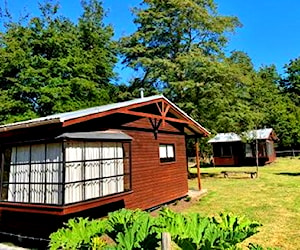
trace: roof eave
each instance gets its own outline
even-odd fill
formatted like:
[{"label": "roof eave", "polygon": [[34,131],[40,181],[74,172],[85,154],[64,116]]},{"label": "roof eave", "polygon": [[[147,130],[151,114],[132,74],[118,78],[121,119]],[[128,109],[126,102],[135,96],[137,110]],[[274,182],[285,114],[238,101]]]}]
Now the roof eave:
[{"label": "roof eave", "polygon": [[9,124],[9,126],[2,125],[4,126],[0,127],[0,132],[6,132],[19,129],[22,129],[35,127],[52,124],[57,124],[61,123],[61,120],[58,118],[53,118],[53,119],[37,121],[30,122],[26,123],[21,123],[23,122],[13,124]]},{"label": "roof eave", "polygon": [[164,96],[162,94],[161,98],[167,102],[175,108],[177,112],[178,112],[182,115],[188,119],[192,122],[193,126],[191,126],[194,131],[198,130],[198,134],[199,134],[206,137],[210,135],[211,133],[196,121],[182,110],[176,105],[169,100]]}]

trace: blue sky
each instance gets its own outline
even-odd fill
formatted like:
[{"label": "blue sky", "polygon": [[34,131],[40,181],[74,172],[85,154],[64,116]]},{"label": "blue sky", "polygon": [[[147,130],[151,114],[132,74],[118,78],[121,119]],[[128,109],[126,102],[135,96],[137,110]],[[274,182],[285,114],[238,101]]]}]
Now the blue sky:
[{"label": "blue sky", "polygon": [[[275,64],[279,72],[283,75],[284,71],[283,66],[291,60],[300,56],[300,0],[253,0],[249,1],[233,0],[215,0],[218,6],[219,13],[225,15],[233,15],[238,17],[244,26],[236,30],[235,34],[230,35],[230,41],[225,51],[241,50],[247,53],[251,58],[256,68],[265,65]],[[112,24],[115,30],[115,37],[117,38],[123,35],[128,35],[136,29],[132,21],[133,17],[129,9],[137,5],[142,1],[136,0],[103,0],[104,8],[109,11],[105,22]],[[37,13],[37,0],[7,0],[11,12],[17,17],[25,8],[27,12]],[[80,4],[80,0],[60,0],[62,14],[69,17],[74,20],[80,15],[81,11]],[[127,82],[132,76],[132,72],[122,68],[119,64],[115,69],[119,74],[122,81]],[[4,0],[0,0],[0,6],[3,7]]]}]

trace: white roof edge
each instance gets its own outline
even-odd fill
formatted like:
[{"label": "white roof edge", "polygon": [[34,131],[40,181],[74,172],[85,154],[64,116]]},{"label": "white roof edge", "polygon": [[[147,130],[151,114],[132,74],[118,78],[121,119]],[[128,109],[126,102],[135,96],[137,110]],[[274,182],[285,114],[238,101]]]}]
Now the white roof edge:
[{"label": "white roof edge", "polygon": [[212,143],[225,142],[237,142],[241,141],[241,137],[237,134],[233,132],[229,132],[227,133],[219,133],[209,140],[208,143]]},{"label": "white roof edge", "polygon": [[3,132],[17,129],[24,128],[34,127],[42,125],[59,123],[61,122],[60,119],[56,118],[52,118],[54,119],[44,120],[35,121],[35,119],[31,120],[28,120],[20,122],[13,123],[2,125],[0,127],[0,132]]},{"label": "white roof edge", "polygon": [[[93,107],[85,109],[64,113],[60,114],[63,115],[60,120],[62,122],[76,118],[97,113],[106,111],[120,108],[128,106],[133,104],[137,104],[161,98],[164,96],[162,95],[155,95],[153,96],[146,97],[140,98],[138,98],[127,101],[115,103],[108,104],[100,106]],[[82,114],[78,115],[74,115],[75,113],[79,113],[82,112]]]},{"label": "white roof edge", "polygon": [[[228,132],[226,133],[219,133],[209,140],[208,143],[227,142],[234,142],[241,141],[241,136],[233,132]],[[265,129],[260,129],[247,131],[242,133],[242,135],[247,137],[250,139],[255,139],[257,136],[257,139],[261,140],[262,139],[266,139],[270,136],[273,131],[273,128],[263,128]]]},{"label": "white roof edge", "polygon": [[131,104],[140,103],[157,99],[163,97],[163,95],[156,95],[154,96],[140,98],[118,103],[113,103],[79,110],[62,113],[55,114],[43,117],[12,123],[0,125],[0,132],[8,131],[9,130],[13,130],[21,128],[34,127],[42,125],[65,122],[64,121],[84,116],[118,108],[127,106]]},{"label": "white roof edge", "polygon": [[70,120],[93,114],[125,107],[134,104],[138,104],[162,98],[167,102],[171,104],[177,111],[190,120],[203,131],[205,131],[209,136],[210,132],[188,115],[176,105],[169,100],[161,94],[162,95],[156,95],[147,97],[139,98],[123,102],[109,104],[80,110],[62,113],[56,114],[24,121],[13,123],[2,125],[0,125],[0,132],[4,132],[6,131],[24,128],[35,127],[37,126],[64,122]]},{"label": "white roof edge", "polygon": [[244,133],[250,138],[253,139],[257,138],[258,139],[268,139],[273,131],[273,128],[265,128],[261,129],[251,130]]},{"label": "white roof edge", "polygon": [[178,110],[176,111],[178,111],[183,115],[185,116],[192,121],[203,130],[204,130],[207,134],[208,135],[212,134],[205,128],[191,117],[176,105],[164,96],[162,94],[163,99],[168,102]]}]

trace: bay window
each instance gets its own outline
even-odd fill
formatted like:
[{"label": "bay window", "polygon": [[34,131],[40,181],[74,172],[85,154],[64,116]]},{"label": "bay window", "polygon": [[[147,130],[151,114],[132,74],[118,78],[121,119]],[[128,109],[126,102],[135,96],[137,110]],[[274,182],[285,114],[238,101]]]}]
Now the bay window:
[{"label": "bay window", "polygon": [[130,141],[114,141],[76,140],[72,139],[56,142],[9,146],[2,150],[1,192],[1,201],[41,204],[48,204],[61,205],[74,203],[106,196],[130,190]]}]

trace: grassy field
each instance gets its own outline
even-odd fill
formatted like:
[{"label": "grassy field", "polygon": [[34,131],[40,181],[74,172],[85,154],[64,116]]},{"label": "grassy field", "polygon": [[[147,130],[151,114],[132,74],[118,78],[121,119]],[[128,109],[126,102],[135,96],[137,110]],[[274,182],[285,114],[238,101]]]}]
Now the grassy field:
[{"label": "grassy field", "polygon": [[[263,167],[259,167],[259,177],[256,179],[249,178],[249,175],[241,174],[225,178],[219,173],[223,170],[238,170],[255,171],[255,167],[230,168],[226,167],[206,168],[202,168],[202,187],[208,190],[207,195],[199,200],[193,202],[184,210],[188,212],[198,212],[203,215],[215,215],[221,212],[231,212],[238,215],[244,216],[250,219],[255,220],[263,224],[259,233],[253,236],[247,241],[259,244],[265,247],[277,247],[281,249],[300,249],[300,159],[296,158],[292,159],[288,158],[279,158],[276,162]],[[190,188],[196,188],[197,183],[195,178],[190,181]],[[196,168],[192,168],[190,172],[196,172]]]}]

